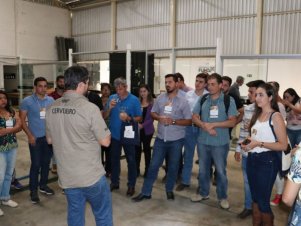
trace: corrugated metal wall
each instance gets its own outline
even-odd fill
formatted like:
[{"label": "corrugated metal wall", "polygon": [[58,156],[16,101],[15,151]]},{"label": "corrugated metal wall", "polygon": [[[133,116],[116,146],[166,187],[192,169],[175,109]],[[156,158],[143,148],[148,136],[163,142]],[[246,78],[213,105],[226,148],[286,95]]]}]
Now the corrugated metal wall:
[{"label": "corrugated metal wall", "polygon": [[301,0],[291,0],[287,1],[279,0],[265,0],[264,9],[263,27],[262,46],[262,54],[280,54],[282,53],[291,54],[301,53],[301,45],[300,41],[301,37]]},{"label": "corrugated metal wall", "polygon": [[[239,0],[209,0],[196,1],[194,0],[178,0],[177,13],[177,47],[211,46],[215,46],[217,37],[221,37],[223,44],[223,54],[249,54],[253,53],[255,42],[255,28],[256,0],[241,1]],[[210,50],[209,55],[213,55],[215,53]]]},{"label": "corrugated metal wall", "polygon": [[[176,0],[177,4],[176,29],[176,43],[177,47],[185,47],[216,46],[216,37],[221,37],[223,44],[222,55],[228,55],[255,54],[256,15],[256,0]],[[149,49],[170,48],[170,0],[133,0],[129,1],[117,2],[117,25],[116,44],[119,50],[125,50],[127,44],[131,44],[132,49]],[[301,16],[301,0],[264,0],[264,12],[262,36],[262,53],[301,53],[300,34]],[[73,12],[72,34],[78,44],[78,51],[110,51],[110,29],[111,9],[109,5],[104,5],[96,8]],[[203,51],[204,55],[213,55],[215,51]]]},{"label": "corrugated metal wall", "polygon": [[135,1],[129,1],[118,3],[117,8],[117,43],[118,49],[126,49],[126,45],[130,43],[133,49],[152,49],[165,48],[169,47],[169,19],[170,15],[169,10],[169,0],[137,0]]},{"label": "corrugated metal wall", "polygon": [[111,5],[105,5],[105,6],[79,11],[74,11],[72,14],[72,36],[74,37],[77,44],[77,51],[81,52],[86,51],[109,51],[111,43],[110,38],[111,40],[111,33],[110,29],[111,25],[111,19],[110,15],[111,13]]}]

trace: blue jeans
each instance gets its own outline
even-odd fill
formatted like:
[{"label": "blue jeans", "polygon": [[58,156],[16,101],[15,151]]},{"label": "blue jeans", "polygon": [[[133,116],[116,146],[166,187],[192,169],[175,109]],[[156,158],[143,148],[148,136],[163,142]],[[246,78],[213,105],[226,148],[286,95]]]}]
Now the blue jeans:
[{"label": "blue jeans", "polygon": [[184,140],[184,149],[183,160],[182,179],[182,183],[186,185],[190,185],[191,176],[193,165],[193,160],[195,148],[197,143],[197,139],[199,132],[199,128],[194,126],[187,126]]},{"label": "blue jeans", "polygon": [[[38,189],[38,186],[42,187],[47,185],[49,170],[50,161],[53,154],[52,149],[52,147],[47,143],[46,138],[47,137],[39,137],[41,138],[36,138],[36,141],[35,145],[33,145],[29,144],[30,155],[31,161],[29,187],[30,185],[30,191],[34,191]],[[39,174],[40,170],[41,171],[40,180],[40,182],[38,182]]]},{"label": "blue jeans", "polygon": [[277,157],[277,151],[267,151],[269,152],[257,153],[249,153],[247,160],[247,173],[250,189],[252,196],[253,203],[257,203],[259,208],[262,213],[272,213],[270,205],[270,198],[272,191],[273,186],[279,169],[279,161]]},{"label": "blue jeans", "polygon": [[288,222],[287,226],[296,226],[301,225],[301,202],[297,200],[296,200],[291,210],[290,214],[288,218]]},{"label": "blue jeans", "polygon": [[157,178],[159,169],[161,167],[165,157],[168,159],[168,166],[167,177],[165,187],[167,192],[173,191],[174,186],[176,182],[181,154],[183,145],[184,139],[181,139],[173,141],[169,141],[165,142],[162,139],[156,138],[153,148],[153,153],[147,176],[144,181],[141,193],[145,195],[151,195],[152,191],[153,184]]},{"label": "blue jeans", "polygon": [[301,139],[301,130],[295,130],[287,129],[287,134],[292,147],[296,147],[294,146],[297,145],[300,143]]},{"label": "blue jeans", "polygon": [[120,167],[120,160],[121,150],[123,146],[128,166],[128,187],[135,187],[137,175],[136,164],[135,149],[135,145],[122,145],[120,141],[113,138],[111,140],[111,165],[112,169],[111,176],[111,181],[113,185],[119,185]]},{"label": "blue jeans", "polygon": [[105,176],[102,176],[99,181],[92,185],[88,187],[74,188],[70,188],[64,189],[67,198],[68,206],[68,226],[85,226],[85,213],[86,201],[90,204],[95,218],[96,226],[113,226],[112,211],[112,204],[111,195],[108,184],[106,180]]},{"label": "blue jeans", "polygon": [[198,147],[199,146],[198,150],[199,156],[199,176],[200,196],[209,196],[211,175],[210,176],[211,165],[212,159],[214,163],[217,176],[217,184],[216,189],[217,197],[219,200],[223,199],[227,199],[228,180],[226,171],[227,163],[227,158],[229,150],[229,144],[218,146],[206,145],[198,143]]},{"label": "blue jeans", "polygon": [[246,156],[242,156],[241,162],[242,172],[243,172],[244,188],[245,199],[244,201],[245,209],[252,209],[252,198],[250,189],[247,174],[247,158]]},{"label": "blue jeans", "polygon": [[0,152],[0,200],[4,200],[6,201],[10,199],[10,187],[12,179],[12,177],[15,165],[17,150],[16,148],[4,152]]}]

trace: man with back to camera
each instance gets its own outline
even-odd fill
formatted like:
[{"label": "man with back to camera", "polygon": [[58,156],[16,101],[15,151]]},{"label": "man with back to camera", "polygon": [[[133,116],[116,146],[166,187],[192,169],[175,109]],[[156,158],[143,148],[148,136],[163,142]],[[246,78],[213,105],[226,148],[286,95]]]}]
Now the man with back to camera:
[{"label": "man with back to camera", "polygon": [[[255,108],[255,92],[258,86],[265,83],[263,80],[253,80],[255,81],[251,81],[246,84],[249,88],[248,89],[248,97],[251,104],[248,105],[244,107],[244,112],[242,121],[240,125],[240,130],[239,139],[237,143],[236,149],[234,157],[237,162],[241,162],[241,166],[243,174],[244,186],[244,193],[245,197],[244,202],[244,209],[236,216],[239,218],[244,219],[249,216],[252,215],[252,199],[250,190],[246,171],[247,159],[248,153],[242,150],[240,145],[246,138],[250,136],[249,129],[249,124],[253,115]],[[255,210],[253,211],[256,211],[256,207],[254,208]]]},{"label": "man with back to camera", "polygon": [[68,226],[85,226],[85,210],[86,202],[90,203],[95,219],[97,226],[113,226],[111,196],[105,175],[105,171],[102,164],[101,157],[101,145],[105,146],[109,146],[111,137],[110,132],[105,123],[98,107],[94,104],[89,102],[85,96],[87,91],[89,78],[87,69],[80,66],[73,66],[66,69],[64,77],[66,91],[60,99],[56,100],[52,106],[47,109],[46,126],[46,134],[48,143],[52,144],[56,156],[60,186],[64,189],[68,205]]},{"label": "man with back to camera", "polygon": [[[104,117],[106,120],[109,116],[110,124],[110,129],[112,133],[111,150],[111,183],[110,187],[111,191],[119,189],[120,165],[120,159],[121,151],[122,147],[123,147],[128,165],[128,188],[126,194],[128,196],[132,196],[135,192],[135,188],[137,176],[136,162],[135,151],[135,144],[122,144],[121,140],[121,136],[127,135],[126,132],[121,132],[122,122],[132,122],[130,121],[138,122],[142,119],[142,115],[140,102],[138,98],[132,94],[127,91],[127,84],[125,79],[121,77],[114,79],[114,85],[116,90],[116,94],[111,95],[107,103],[106,109],[104,112]],[[133,126],[130,126],[130,136],[134,135],[135,138],[135,133],[132,133],[133,129]]]},{"label": "man with back to camera", "polygon": [[[40,192],[47,195],[53,195],[54,191],[47,186],[49,171],[49,167],[51,158],[53,153],[51,146],[47,143],[45,135],[45,124],[46,108],[54,102],[53,98],[46,95],[47,87],[47,80],[43,77],[37,77],[34,81],[34,94],[25,98],[22,102],[20,108],[20,118],[22,123],[22,127],[28,138],[31,162],[30,172],[29,177],[29,181],[30,195],[32,203],[38,203],[40,200],[38,194],[38,186]],[[28,120],[28,126],[26,121],[26,117]],[[39,173],[40,175],[40,182],[39,179]]]},{"label": "man with back to camera", "polygon": [[178,80],[176,74],[167,74],[165,77],[165,85],[167,93],[163,93],[157,98],[151,111],[152,118],[158,121],[158,134],[155,140],[152,157],[147,176],[144,181],[142,189],[140,194],[132,199],[135,202],[139,202],[145,199],[151,199],[152,187],[157,177],[159,169],[163,162],[165,157],[169,160],[167,161],[168,167],[166,183],[165,185],[167,198],[169,200],[174,200],[174,195],[173,190],[177,177],[181,154],[184,141],[186,126],[191,125],[191,113],[188,101],[184,97],[179,94],[177,84],[178,86]]},{"label": "man with back to camera", "polygon": [[232,97],[229,97],[229,106],[226,110],[224,93],[222,91],[222,79],[220,75],[215,72],[208,77],[207,87],[210,94],[206,98],[202,104],[196,104],[193,110],[193,117],[192,115],[193,122],[196,126],[200,127],[200,131],[198,139],[199,165],[199,185],[200,187],[199,192],[191,197],[191,202],[199,202],[209,198],[210,184],[210,175],[212,159],[216,168],[217,176],[217,183],[216,192],[220,207],[224,209],[229,209],[229,203],[227,198],[228,182],[226,170],[227,162],[227,157],[229,150],[229,144],[230,140],[229,135],[229,128],[234,126],[236,122],[236,115],[237,113],[235,103]]}]

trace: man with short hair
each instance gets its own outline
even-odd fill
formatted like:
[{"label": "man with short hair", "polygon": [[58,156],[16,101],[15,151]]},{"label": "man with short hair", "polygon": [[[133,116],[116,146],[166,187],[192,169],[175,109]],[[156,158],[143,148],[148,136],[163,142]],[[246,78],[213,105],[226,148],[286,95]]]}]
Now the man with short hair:
[{"label": "man with short hair", "polygon": [[[47,80],[43,77],[37,77],[34,81],[34,94],[25,98],[22,102],[20,108],[20,118],[22,123],[22,127],[28,138],[29,147],[31,160],[31,164],[29,177],[29,181],[30,195],[32,203],[37,203],[40,201],[37,190],[38,190],[38,186],[40,192],[47,195],[53,195],[54,191],[47,186],[49,171],[50,160],[52,156],[52,150],[51,146],[47,143],[45,135],[46,131],[45,126],[46,108],[50,106],[54,102],[53,98],[46,95],[47,87]],[[26,117],[28,120],[28,126],[26,121]],[[40,182],[39,179],[39,173],[40,175]]]},{"label": "man with short hair", "polygon": [[193,111],[193,123],[200,127],[200,131],[198,139],[199,165],[199,187],[200,185],[199,193],[191,197],[191,201],[198,202],[209,198],[211,161],[213,160],[217,174],[217,197],[221,208],[225,209],[229,209],[229,203],[227,199],[227,195],[228,181],[226,171],[227,161],[227,157],[229,150],[229,128],[234,126],[236,122],[236,115],[237,113],[235,103],[232,97],[230,97],[228,109],[226,109],[224,95],[222,91],[222,79],[220,75],[216,73],[214,73],[209,76],[207,85],[210,95],[208,95],[202,104],[196,104]]},{"label": "man with short hair", "polygon": [[246,169],[248,153],[241,149],[241,144],[246,138],[250,136],[249,129],[249,124],[255,110],[255,92],[258,86],[265,83],[264,81],[260,80],[256,80],[247,83],[248,89],[248,98],[251,104],[244,107],[244,112],[242,121],[240,125],[240,130],[239,139],[236,147],[236,151],[234,156],[236,161],[240,162],[241,160],[241,166],[243,174],[244,186],[244,195],[245,193],[244,207],[243,211],[238,214],[238,218],[244,219],[245,218],[251,215],[252,215],[252,199],[248,181]]},{"label": "man with short hair", "polygon": [[191,117],[191,111],[187,100],[178,93],[178,80],[175,74],[167,74],[165,77],[165,85],[167,93],[164,93],[159,96],[155,102],[151,112],[153,119],[158,121],[158,133],[153,148],[153,153],[147,176],[144,181],[141,193],[137,196],[133,198],[133,202],[139,202],[145,199],[150,199],[152,191],[153,184],[157,178],[159,169],[167,155],[168,160],[167,162],[168,166],[167,177],[165,186],[167,198],[169,200],[174,200],[174,195],[173,190],[176,180],[178,172],[180,158],[182,150],[185,134],[185,127],[192,124]]},{"label": "man with short hair", "polygon": [[239,100],[240,99],[241,99],[239,88],[241,86],[244,84],[244,77],[240,76],[237,76],[236,81],[230,88],[229,91],[229,95],[233,96],[237,96]]},{"label": "man with short hair", "polygon": [[133,134],[133,140],[137,135],[134,131],[134,126],[127,127],[129,134],[125,131],[121,131],[122,123],[130,122],[137,123],[142,119],[142,115],[140,102],[138,98],[132,94],[127,91],[127,84],[124,78],[119,77],[114,80],[114,86],[116,90],[116,94],[111,95],[107,103],[106,109],[104,112],[104,118],[109,117],[110,121],[110,131],[112,132],[111,151],[111,183],[110,187],[111,191],[119,189],[120,163],[120,159],[121,151],[122,147],[123,147],[128,165],[128,189],[126,193],[127,196],[133,196],[135,191],[135,187],[137,175],[136,163],[135,150],[135,144],[124,144],[121,142],[121,138],[126,136],[129,138],[131,138]]},{"label": "man with short hair", "polygon": [[87,92],[89,78],[87,69],[81,66],[71,66],[65,72],[65,87],[66,91],[60,99],[56,100],[52,106],[47,109],[46,126],[46,131],[47,141],[53,145],[57,161],[59,180],[59,185],[62,187],[67,198],[68,208],[68,226],[84,226],[85,222],[85,216],[86,202],[90,203],[91,208],[93,212],[97,226],[107,225],[105,226],[113,226],[112,213],[112,205],[111,196],[105,174],[101,159],[101,145],[106,146],[110,145],[110,132],[105,123],[98,107],[88,101],[84,94]]},{"label": "man with short hair", "polygon": [[60,75],[56,77],[56,87],[54,91],[47,96],[50,96],[55,100],[61,97],[62,97],[63,94],[65,89],[64,82],[64,76],[62,75]]},{"label": "man with short hair", "polygon": [[[193,159],[197,142],[197,138],[199,134],[199,128],[193,124],[188,126],[187,125],[185,132],[184,144],[183,163],[183,167],[181,177],[181,182],[176,188],[177,191],[181,191],[190,186],[190,182],[193,164]],[[203,95],[209,93],[206,89],[207,84],[207,80],[208,74],[206,73],[201,73],[196,76],[195,85],[195,90],[192,90],[187,92],[185,97],[187,100],[189,104],[191,112],[192,112],[195,105],[196,104],[198,104]]]},{"label": "man with short hair", "polygon": [[185,84],[185,81],[183,75],[181,73],[177,72],[175,75],[177,76],[178,80],[178,89],[179,89],[184,92],[186,93],[187,92],[192,90],[194,89],[190,87]]}]

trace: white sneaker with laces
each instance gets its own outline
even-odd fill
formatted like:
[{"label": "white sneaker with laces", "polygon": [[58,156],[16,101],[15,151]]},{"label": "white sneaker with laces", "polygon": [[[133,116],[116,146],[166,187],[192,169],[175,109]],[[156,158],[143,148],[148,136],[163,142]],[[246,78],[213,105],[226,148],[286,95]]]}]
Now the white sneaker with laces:
[{"label": "white sneaker with laces", "polygon": [[7,200],[9,201],[2,201],[2,205],[8,206],[14,208],[18,206],[18,202],[17,204],[16,202],[12,200]]},{"label": "white sneaker with laces", "polygon": [[199,194],[193,194],[191,197],[191,201],[194,202],[201,202],[201,201],[209,199],[209,196],[202,196]]},{"label": "white sneaker with laces", "polygon": [[229,209],[230,207],[229,203],[227,199],[223,199],[219,201],[219,204],[222,209]]},{"label": "white sneaker with laces", "polygon": [[3,216],[4,214],[4,213],[0,208],[0,216]]}]

